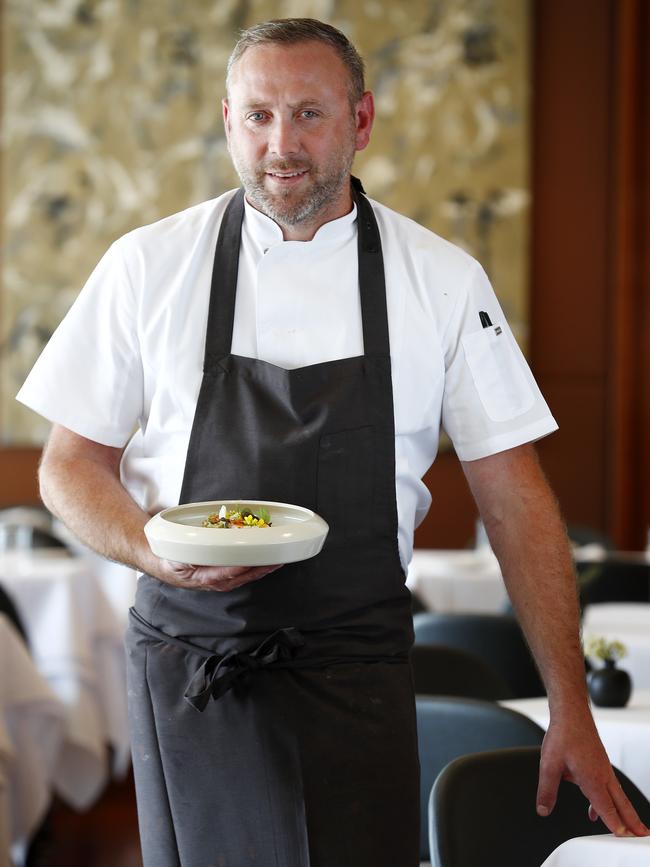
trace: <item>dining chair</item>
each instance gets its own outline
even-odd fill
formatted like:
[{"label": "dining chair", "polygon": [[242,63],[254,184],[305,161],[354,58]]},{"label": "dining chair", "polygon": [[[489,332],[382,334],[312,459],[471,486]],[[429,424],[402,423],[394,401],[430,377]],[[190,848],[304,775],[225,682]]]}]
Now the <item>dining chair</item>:
[{"label": "dining chair", "polygon": [[611,602],[650,602],[650,564],[644,563],[628,562],[612,559],[594,565],[593,569],[586,569],[590,564],[583,564],[578,576],[578,588],[581,610],[592,604]]},{"label": "dining chair", "polygon": [[610,536],[595,528],[587,525],[568,524],[567,529],[567,535],[572,544],[579,546],[594,545],[598,545],[607,550],[614,550],[614,543]]},{"label": "dining chair", "polygon": [[416,644],[412,647],[410,657],[416,694],[423,695],[469,697],[495,701],[514,697],[508,685],[498,672],[494,671],[486,662],[470,653],[445,646],[423,645]]},{"label": "dining chair", "polygon": [[411,591],[411,611],[412,615],[423,612],[427,610],[425,606],[422,602],[420,598],[415,593]]},{"label": "dining chair", "polygon": [[26,645],[29,645],[27,634],[21,617],[11,596],[0,583],[0,612],[6,616],[14,626]]},{"label": "dining chair", "polygon": [[0,550],[26,549],[37,548],[67,548],[66,544],[57,531],[51,515],[45,508],[38,506],[28,506],[18,505],[0,509]]},{"label": "dining chair", "polygon": [[[592,822],[588,817],[588,803],[576,785],[564,780],[560,784],[557,802],[550,816],[543,818],[537,815],[535,806],[541,750],[537,747],[519,747],[467,755],[452,761],[439,775],[433,787],[429,804],[429,840],[433,867],[483,867],[487,864],[497,864],[501,867],[538,867],[560,844],[573,837],[607,833],[607,827],[599,820]],[[650,820],[650,803],[634,784],[621,772],[615,769],[620,784],[646,825]]]},{"label": "dining chair", "polygon": [[427,817],[429,797],[436,778],[446,765],[460,756],[503,747],[526,746],[541,746],[545,731],[527,716],[490,701],[467,698],[416,696],[416,705],[418,741],[420,761],[420,812],[421,816],[420,857],[422,861],[429,861],[429,841]]},{"label": "dining chair", "polygon": [[414,615],[415,645],[424,644],[444,645],[469,652],[479,657],[502,676],[509,686],[513,696],[519,698],[545,696],[545,690],[532,656],[516,618],[512,615],[504,614],[460,613],[444,613],[428,612]]}]

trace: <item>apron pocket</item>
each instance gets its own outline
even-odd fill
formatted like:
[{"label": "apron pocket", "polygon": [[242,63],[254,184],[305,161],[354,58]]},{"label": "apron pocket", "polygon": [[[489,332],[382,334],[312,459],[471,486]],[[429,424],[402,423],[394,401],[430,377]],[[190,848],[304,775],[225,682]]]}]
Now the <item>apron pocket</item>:
[{"label": "apron pocket", "polygon": [[485,411],[491,420],[498,422],[507,421],[524,413],[531,408],[534,402],[534,395],[512,346],[513,339],[508,330],[493,326],[462,336],[462,343],[466,360]]},{"label": "apron pocket", "polygon": [[361,428],[326,434],[320,438],[318,464],[317,512],[330,524],[330,537],[327,543],[347,542],[365,537],[372,532],[375,512],[374,491],[375,465],[374,426],[366,426]]}]

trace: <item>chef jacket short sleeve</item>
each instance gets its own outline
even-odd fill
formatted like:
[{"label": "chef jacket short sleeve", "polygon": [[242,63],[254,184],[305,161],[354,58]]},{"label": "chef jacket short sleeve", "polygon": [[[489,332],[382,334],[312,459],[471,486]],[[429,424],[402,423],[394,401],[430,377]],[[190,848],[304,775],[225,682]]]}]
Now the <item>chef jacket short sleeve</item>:
[{"label": "chef jacket short sleeve", "polygon": [[[460,293],[443,337],[446,370],[442,412],[442,424],[453,443],[459,458],[464,461],[474,460],[539,438],[555,430],[557,426],[507,323],[486,274],[477,262],[473,262],[465,288]],[[491,324],[484,328],[479,312],[486,313]]]},{"label": "chef jacket short sleeve", "polygon": [[134,296],[118,241],[106,253],[95,268],[78,297],[44,349],[18,394],[17,399],[44,417],[87,438],[112,447],[123,447],[132,434],[142,414],[143,392],[142,366],[138,349],[136,308]]}]

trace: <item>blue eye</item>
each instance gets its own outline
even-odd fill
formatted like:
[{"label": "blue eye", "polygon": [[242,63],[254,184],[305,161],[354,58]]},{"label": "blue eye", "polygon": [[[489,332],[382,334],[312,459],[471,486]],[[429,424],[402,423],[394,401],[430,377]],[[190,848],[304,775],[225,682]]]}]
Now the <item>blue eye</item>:
[{"label": "blue eye", "polygon": [[252,112],[252,113],[248,115],[248,120],[253,120],[251,121],[257,122],[262,121],[264,118],[264,113],[260,111],[256,112]]},{"label": "blue eye", "polygon": [[302,112],[302,116],[307,118],[308,120],[317,116],[316,112],[312,110],[303,110]]}]

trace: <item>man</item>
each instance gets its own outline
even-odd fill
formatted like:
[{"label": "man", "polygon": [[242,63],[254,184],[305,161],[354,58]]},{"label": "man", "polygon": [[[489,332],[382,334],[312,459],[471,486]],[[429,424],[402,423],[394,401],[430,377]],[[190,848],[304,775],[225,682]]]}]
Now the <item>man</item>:
[{"label": "man", "polygon": [[[508,328],[484,274],[470,257],[403,217],[367,200],[350,174],[354,154],[368,145],[374,117],[373,96],[364,89],[362,60],[342,34],[321,22],[299,19],[258,25],[243,34],[230,59],[223,113],[230,152],[244,188],[129,234],[107,252],[18,396],[54,422],[40,472],[43,499],[87,544],[142,571],[129,629],[130,698],[134,759],[144,860],[146,867],[216,864],[231,865],[415,867],[418,862],[418,780],[413,697],[407,657],[412,638],[409,597],[403,583],[415,526],[430,505],[421,478],[435,456],[440,418],[452,438],[548,689],[553,717],[544,744],[537,807],[542,816],[552,810],[560,778],[574,779],[613,832],[647,834],[620,789],[597,736],[587,704],[571,558],[558,510],[529,443],[556,427]],[[199,567],[160,560],[149,549],[142,530],[151,512],[178,502],[251,498],[297,503],[322,513],[332,529],[321,555],[300,564],[254,568]]]}]

